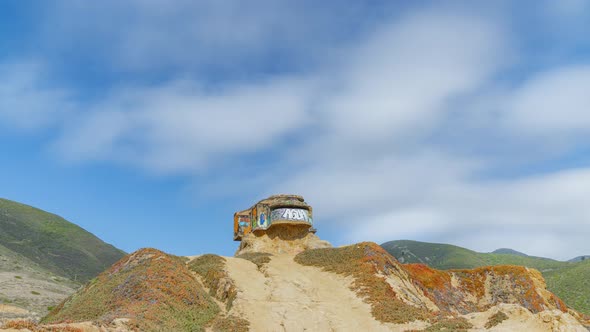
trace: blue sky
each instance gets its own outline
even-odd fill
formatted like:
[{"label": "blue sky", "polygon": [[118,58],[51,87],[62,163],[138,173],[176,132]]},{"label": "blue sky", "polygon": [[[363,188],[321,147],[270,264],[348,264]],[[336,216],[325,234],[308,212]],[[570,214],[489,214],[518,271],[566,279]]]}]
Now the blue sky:
[{"label": "blue sky", "polygon": [[131,1],[70,2],[2,1],[0,9],[0,196],[54,212],[127,251],[152,246],[179,255],[213,252],[230,256],[238,245],[232,241],[232,214],[273,193],[301,193],[313,207],[319,236],[337,245],[367,240],[379,243],[396,238],[451,243],[486,252],[506,246],[532,254],[562,259],[590,253],[590,142],[590,0],[496,2],[446,1],[425,2],[385,1],[186,1]]}]

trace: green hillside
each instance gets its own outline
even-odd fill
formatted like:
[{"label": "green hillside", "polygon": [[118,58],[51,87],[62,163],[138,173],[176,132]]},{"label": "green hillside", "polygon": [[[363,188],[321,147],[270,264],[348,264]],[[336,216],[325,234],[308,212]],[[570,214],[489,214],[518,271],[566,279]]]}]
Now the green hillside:
[{"label": "green hillside", "polygon": [[166,254],[156,249],[141,249],[119,261],[109,269],[103,272],[84,287],[63,302],[42,319],[45,323],[55,323],[73,321],[109,321],[118,317],[124,317],[132,320],[133,330],[144,331],[204,331],[206,326],[218,315],[220,309],[212,297],[203,287],[186,265],[184,260],[178,257]]},{"label": "green hillside", "polygon": [[31,319],[36,320],[48,313],[48,309],[58,304],[66,297],[73,293],[81,285],[64,277],[58,276],[25,257],[1,245],[0,246],[0,304],[18,307],[29,311],[25,312],[16,313],[4,310],[0,310],[0,322],[4,319]]},{"label": "green hillside", "polygon": [[92,234],[56,215],[22,204],[0,198],[0,245],[28,259],[41,267],[58,275],[81,282],[85,282],[97,275],[125,255],[125,253],[109,244],[105,243]]},{"label": "green hillside", "polygon": [[585,260],[590,260],[590,256],[586,255],[582,256],[579,256],[572,259],[568,260],[568,262],[579,262]]},{"label": "green hillside", "polygon": [[581,262],[572,264],[559,270],[547,271],[544,275],[549,289],[566,301],[567,304],[574,308],[580,308],[579,310],[584,312],[590,315],[590,260],[585,260]]},{"label": "green hillside", "polygon": [[500,248],[495,250],[491,253],[498,254],[509,254],[521,256],[529,256],[521,252],[508,248]]},{"label": "green hillside", "polygon": [[[547,281],[548,289],[564,300],[567,304],[578,311],[590,314],[590,261],[575,262],[563,262],[541,257],[528,256],[521,253],[515,254],[491,253],[480,253],[464,248],[452,245],[403,240],[385,242],[381,246],[402,263],[422,263],[438,269],[462,269],[493,265],[519,265],[539,269]],[[502,252],[507,252],[505,248]]]},{"label": "green hillside", "polygon": [[467,269],[479,266],[487,265],[485,260],[477,252],[456,246],[447,244],[438,244],[405,240],[385,242],[381,246],[393,256],[397,258],[402,263],[422,263],[440,269]]}]

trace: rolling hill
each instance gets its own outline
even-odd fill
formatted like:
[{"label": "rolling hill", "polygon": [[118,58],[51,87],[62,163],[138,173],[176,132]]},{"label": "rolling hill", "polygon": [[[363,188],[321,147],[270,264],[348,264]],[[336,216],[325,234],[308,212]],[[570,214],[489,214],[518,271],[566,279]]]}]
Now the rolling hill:
[{"label": "rolling hill", "polygon": [[124,252],[102,241],[88,232],[56,215],[22,204],[0,198],[0,320],[19,318],[38,320],[65,298],[76,291],[80,285],[94,277],[123,256]]},{"label": "rolling hill", "polygon": [[80,282],[86,282],[97,275],[125,255],[124,252],[105,242],[78,226],[58,216],[27,205],[0,198],[0,245],[13,252],[33,262],[39,266],[60,276]]},{"label": "rolling hill", "polygon": [[578,262],[586,260],[590,260],[590,256],[589,255],[585,255],[583,256],[579,256],[572,259],[568,260],[568,262]]},{"label": "rolling hill", "polygon": [[495,250],[491,253],[498,254],[510,254],[520,256],[529,256],[521,252],[508,248],[500,248]]},{"label": "rolling hill", "polygon": [[530,256],[509,249],[505,249],[491,253],[481,253],[453,245],[403,240],[385,242],[381,246],[393,256],[403,263],[422,263],[438,269],[448,270],[453,269],[470,269],[485,266],[510,265],[519,265],[538,269],[547,281],[548,289],[564,300],[569,306],[583,313],[590,314],[590,261],[572,262],[565,262],[539,257]]},{"label": "rolling hill", "polygon": [[80,284],[55,274],[40,266],[31,260],[0,245],[0,308],[0,320],[15,318],[26,318],[35,320],[39,319],[51,309],[66,297],[76,291]]},{"label": "rolling hill", "polygon": [[543,274],[546,280],[548,288],[561,297],[573,308],[581,308],[578,310],[590,315],[590,260],[586,260],[573,264],[569,264],[563,268],[545,272]]}]

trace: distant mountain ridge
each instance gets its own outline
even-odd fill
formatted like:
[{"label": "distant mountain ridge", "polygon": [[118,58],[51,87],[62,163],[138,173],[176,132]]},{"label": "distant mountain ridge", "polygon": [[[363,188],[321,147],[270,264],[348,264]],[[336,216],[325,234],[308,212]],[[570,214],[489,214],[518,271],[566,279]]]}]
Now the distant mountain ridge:
[{"label": "distant mountain ridge", "polygon": [[85,282],[97,275],[125,255],[124,252],[105,242],[78,226],[58,216],[24,204],[0,198],[0,245],[30,260],[57,275],[81,282]]},{"label": "distant mountain ridge", "polygon": [[485,266],[510,265],[518,265],[538,269],[546,280],[548,289],[564,300],[569,305],[581,312],[590,314],[590,259],[576,262],[564,262],[542,257],[529,256],[523,253],[507,248],[499,249],[491,253],[481,253],[453,245],[405,240],[396,240],[380,244],[383,248],[402,263],[422,263],[434,268],[446,270],[451,269],[470,269]]},{"label": "distant mountain ridge", "polygon": [[500,248],[495,250],[491,253],[500,254],[508,254],[520,256],[528,257],[529,255],[523,253],[509,248]]},{"label": "distant mountain ridge", "polygon": [[579,256],[572,259],[568,260],[568,262],[579,262],[587,260],[590,260],[590,255],[582,255],[584,256]]}]

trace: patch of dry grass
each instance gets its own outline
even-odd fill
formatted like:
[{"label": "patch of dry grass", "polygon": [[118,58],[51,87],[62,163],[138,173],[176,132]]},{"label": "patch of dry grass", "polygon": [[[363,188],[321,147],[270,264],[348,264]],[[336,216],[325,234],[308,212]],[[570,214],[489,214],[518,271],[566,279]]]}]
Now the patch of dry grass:
[{"label": "patch of dry grass", "polygon": [[211,328],[213,332],[249,332],[249,323],[247,320],[234,316],[228,316],[226,317],[221,317],[214,320]]},{"label": "patch of dry grass", "polygon": [[12,320],[14,321],[9,321],[3,324],[2,327],[4,329],[28,329],[34,331],[34,330],[37,326],[38,325],[34,322],[29,320]]},{"label": "patch of dry grass", "polygon": [[405,264],[404,267],[414,279],[416,281],[420,282],[421,285],[431,291],[435,290],[439,290],[444,291],[451,287],[451,275],[447,272],[433,269],[424,264]]},{"label": "patch of dry grass", "polygon": [[252,253],[247,253],[241,254],[235,257],[248,260],[257,265],[257,268],[260,270],[266,264],[270,262],[272,256],[273,255],[269,253],[257,252],[250,252]]},{"label": "patch of dry grass", "polygon": [[89,321],[110,322],[115,318],[130,318],[134,327],[142,331],[199,331],[218,314],[219,308],[188,269],[182,260],[154,249],[142,249],[122,259],[89,283],[82,289],[64,301],[43,319],[43,323],[54,323],[68,321]]},{"label": "patch of dry grass", "polygon": [[381,273],[388,273],[389,269],[395,269],[393,258],[379,246],[374,243],[367,242],[339,248],[327,248],[307,250],[294,257],[295,261],[302,265],[317,266],[331,272],[353,277],[354,281],[351,288],[359,294],[371,307],[373,316],[380,321],[394,323],[405,323],[417,320],[426,320],[430,318],[430,313],[424,309],[419,308],[406,304],[397,298],[395,293],[385,279],[376,274]]},{"label": "patch of dry grass", "polygon": [[197,257],[188,263],[188,268],[202,277],[206,287],[209,288],[209,294],[215,297],[226,304],[226,310],[230,310],[237,294],[237,290],[233,281],[225,270],[225,259],[220,256],[212,254],[208,254]]},{"label": "patch of dry grass", "polygon": [[210,271],[223,271],[225,264],[225,259],[219,255],[211,254],[206,254],[198,257],[192,260],[188,263],[188,267],[191,271],[195,272],[205,278]]},{"label": "patch of dry grass", "polygon": [[508,315],[501,311],[498,311],[498,312],[491,316],[489,318],[484,327],[487,329],[489,329],[496,326],[500,324],[505,320],[509,319]]},{"label": "patch of dry grass", "polygon": [[29,320],[18,320],[14,321],[10,321],[3,324],[1,328],[4,329],[14,329],[18,330],[25,329],[34,332],[83,332],[83,329],[67,326],[43,326]]}]

